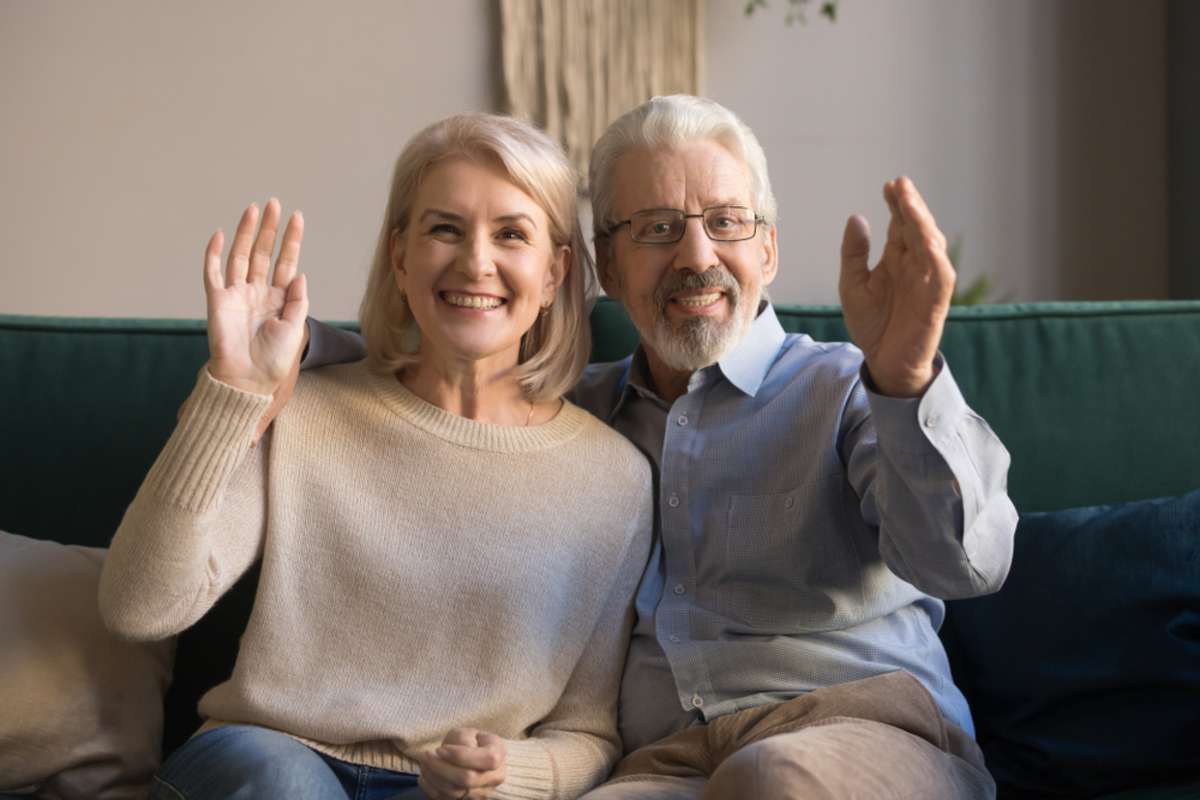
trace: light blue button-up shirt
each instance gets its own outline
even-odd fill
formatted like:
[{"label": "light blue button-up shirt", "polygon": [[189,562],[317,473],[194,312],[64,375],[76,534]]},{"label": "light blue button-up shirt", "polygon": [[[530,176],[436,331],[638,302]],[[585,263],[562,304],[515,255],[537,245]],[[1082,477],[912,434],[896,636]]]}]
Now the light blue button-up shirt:
[{"label": "light blue button-up shirt", "polygon": [[806,335],[785,334],[770,306],[764,308],[743,340],[718,363],[694,373],[684,395],[668,403],[654,393],[641,349],[624,361],[590,366],[571,398],[628,436],[654,464],[659,517],[652,556],[636,599],[638,614],[619,702],[622,733],[628,751],[694,723],[760,704],[787,699],[816,688],[904,669],[927,687],[945,716],[969,732],[974,731],[965,698],[954,684],[937,631],[944,617],[943,599],[981,595],[999,588],[1009,568],[1017,514],[1006,494],[1007,452],[985,422],[967,407],[945,364],[921,399],[893,399],[874,393],[864,384],[861,352],[849,344],[817,343]]}]

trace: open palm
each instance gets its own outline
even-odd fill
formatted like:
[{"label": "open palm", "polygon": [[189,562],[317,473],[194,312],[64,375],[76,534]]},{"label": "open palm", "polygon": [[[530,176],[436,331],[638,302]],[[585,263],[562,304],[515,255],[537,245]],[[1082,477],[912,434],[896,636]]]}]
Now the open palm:
[{"label": "open palm", "polygon": [[261,394],[273,394],[286,379],[302,347],[308,306],[305,278],[297,273],[303,230],[303,217],[295,211],[288,222],[273,273],[270,265],[280,218],[280,203],[272,197],[262,215],[262,224],[255,236],[260,211],[254,204],[247,208],[240,219],[224,271],[220,264],[225,236],[218,230],[211,238],[205,253],[204,270],[210,357],[208,368],[214,378],[243,390]]},{"label": "open palm", "polygon": [[842,248],[842,268],[839,287],[845,321],[851,337],[863,352],[870,376],[882,393],[895,396],[918,396],[934,378],[934,364],[955,284],[955,271],[947,256],[945,239],[913,183],[905,177],[886,183],[883,192],[891,212],[885,249],[875,269],[868,269],[869,237],[866,222],[861,216],[852,216],[846,226]]}]

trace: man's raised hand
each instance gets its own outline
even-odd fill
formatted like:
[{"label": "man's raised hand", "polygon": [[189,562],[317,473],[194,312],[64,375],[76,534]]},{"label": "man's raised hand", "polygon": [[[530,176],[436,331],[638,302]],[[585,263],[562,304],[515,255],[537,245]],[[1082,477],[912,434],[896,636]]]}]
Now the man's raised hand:
[{"label": "man's raised hand", "polygon": [[881,394],[900,397],[915,397],[923,393],[935,376],[934,364],[955,284],[955,272],[947,254],[945,238],[912,181],[903,176],[884,185],[884,196],[891,212],[886,245],[876,268],[868,268],[869,232],[865,218],[855,214],[847,221],[842,246],[842,264],[839,287],[845,321],[852,339],[864,353],[868,373]]},{"label": "man's raised hand", "polygon": [[220,266],[225,237],[219,229],[210,239],[204,256],[204,281],[207,304],[209,355],[208,369],[213,378],[248,392],[273,395],[292,369],[303,345],[308,304],[305,276],[297,274],[303,231],[303,217],[296,211],[289,218],[272,275],[271,260],[280,219],[280,203],[273,197],[267,204],[256,236],[260,210],[253,204],[245,210],[239,222],[224,270]]}]

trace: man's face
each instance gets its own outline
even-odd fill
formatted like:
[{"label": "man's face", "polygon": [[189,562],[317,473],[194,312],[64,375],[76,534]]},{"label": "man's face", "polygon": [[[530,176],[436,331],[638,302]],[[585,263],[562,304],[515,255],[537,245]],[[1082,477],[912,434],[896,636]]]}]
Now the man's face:
[{"label": "man's face", "polygon": [[[688,372],[710,365],[740,340],[755,317],[763,287],[773,281],[776,271],[776,236],[774,227],[760,225],[753,239],[733,242],[712,241],[706,233],[701,218],[689,218],[681,241],[671,244],[643,244],[632,241],[629,224],[621,227],[597,244],[599,274],[606,292],[624,303],[652,360],[657,359],[675,371]],[[745,206],[754,210],[751,177],[743,162],[715,141],[699,141],[652,149],[630,150],[615,163],[613,220],[626,220],[636,212],[652,209],[679,209],[691,215],[715,206]]]}]

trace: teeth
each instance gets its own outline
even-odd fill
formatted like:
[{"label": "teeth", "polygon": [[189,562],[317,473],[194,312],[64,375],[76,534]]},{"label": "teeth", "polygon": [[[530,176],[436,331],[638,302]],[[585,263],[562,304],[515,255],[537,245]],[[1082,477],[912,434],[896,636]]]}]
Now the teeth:
[{"label": "teeth", "polygon": [[689,307],[699,307],[706,306],[714,302],[720,297],[720,292],[698,295],[682,298],[678,298],[677,302],[681,305]]},{"label": "teeth", "polygon": [[499,298],[446,292],[443,296],[449,304],[461,307],[480,309],[493,309],[499,307],[503,301]]}]

